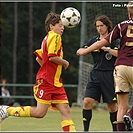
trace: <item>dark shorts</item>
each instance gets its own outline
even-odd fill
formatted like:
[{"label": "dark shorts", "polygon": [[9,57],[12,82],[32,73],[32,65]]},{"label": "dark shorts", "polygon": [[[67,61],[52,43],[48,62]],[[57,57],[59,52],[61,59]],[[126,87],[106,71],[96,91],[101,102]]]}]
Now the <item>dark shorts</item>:
[{"label": "dark shorts", "polygon": [[85,96],[83,97],[89,97],[94,99],[99,102],[101,101],[101,95],[102,97],[102,101],[105,103],[110,103],[115,102],[117,101],[115,92],[114,83],[113,71],[100,71],[92,70],[90,74],[90,76],[88,80],[87,86],[85,92]]}]

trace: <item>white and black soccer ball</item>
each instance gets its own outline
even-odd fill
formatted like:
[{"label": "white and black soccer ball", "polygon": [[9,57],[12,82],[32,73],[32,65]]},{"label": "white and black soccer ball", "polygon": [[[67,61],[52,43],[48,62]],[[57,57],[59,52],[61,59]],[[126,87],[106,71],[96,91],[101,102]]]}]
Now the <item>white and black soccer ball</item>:
[{"label": "white and black soccer ball", "polygon": [[66,8],[61,12],[60,17],[62,22],[65,27],[69,28],[73,28],[77,26],[80,22],[81,18],[81,16],[78,10],[72,7],[67,7],[69,8]]}]

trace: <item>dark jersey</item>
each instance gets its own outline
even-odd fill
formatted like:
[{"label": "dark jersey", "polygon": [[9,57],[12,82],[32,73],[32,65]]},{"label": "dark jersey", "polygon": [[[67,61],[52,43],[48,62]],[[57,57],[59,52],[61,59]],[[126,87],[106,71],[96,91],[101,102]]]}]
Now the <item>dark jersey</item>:
[{"label": "dark jersey", "polygon": [[[103,71],[111,71],[109,70],[113,71],[114,69],[114,64],[116,60],[116,57],[112,55],[108,52],[105,51],[101,49],[97,50],[95,50],[92,52],[91,53],[93,57],[94,62],[94,66],[93,69]],[[92,36],[92,40],[91,38],[87,43],[82,46],[83,48],[87,47],[91,45],[95,42],[100,40],[99,37],[100,36],[94,36],[93,38]],[[107,47],[111,47],[111,49],[118,49],[118,47],[120,40],[118,39],[112,42],[112,43],[107,45]]]},{"label": "dark jersey", "polygon": [[122,39],[121,40],[120,43],[120,47],[118,51],[118,55],[115,65],[122,65],[133,66],[133,20],[127,20],[125,21],[124,21],[115,26],[115,28],[113,30],[105,39],[111,43],[114,40],[118,38]]}]

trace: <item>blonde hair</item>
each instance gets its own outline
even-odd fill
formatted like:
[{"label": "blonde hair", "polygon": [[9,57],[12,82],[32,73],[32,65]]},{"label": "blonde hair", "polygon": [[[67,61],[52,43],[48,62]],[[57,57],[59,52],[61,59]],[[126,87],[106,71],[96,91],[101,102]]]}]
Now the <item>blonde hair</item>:
[{"label": "blonde hair", "polygon": [[130,19],[133,18],[133,1],[129,1],[131,2],[128,2],[127,6],[128,14]]}]

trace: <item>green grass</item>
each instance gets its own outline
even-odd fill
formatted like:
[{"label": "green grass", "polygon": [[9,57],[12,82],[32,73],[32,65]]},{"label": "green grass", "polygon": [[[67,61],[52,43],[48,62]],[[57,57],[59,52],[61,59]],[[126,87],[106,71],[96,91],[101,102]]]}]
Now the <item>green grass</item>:
[{"label": "green grass", "polygon": [[[11,116],[3,121],[1,124],[1,131],[7,131],[5,132],[12,131],[37,131],[41,132],[50,131],[62,131],[61,126],[61,117],[59,111],[57,111],[49,110],[47,114],[44,118],[39,119],[35,118],[23,117],[13,117]],[[109,119],[109,113],[105,110],[93,110],[93,115],[90,126],[90,131],[111,131],[112,129]],[[73,121],[74,121],[77,131],[83,131],[82,116],[82,108],[74,107],[72,107],[71,110],[71,116]]]}]

